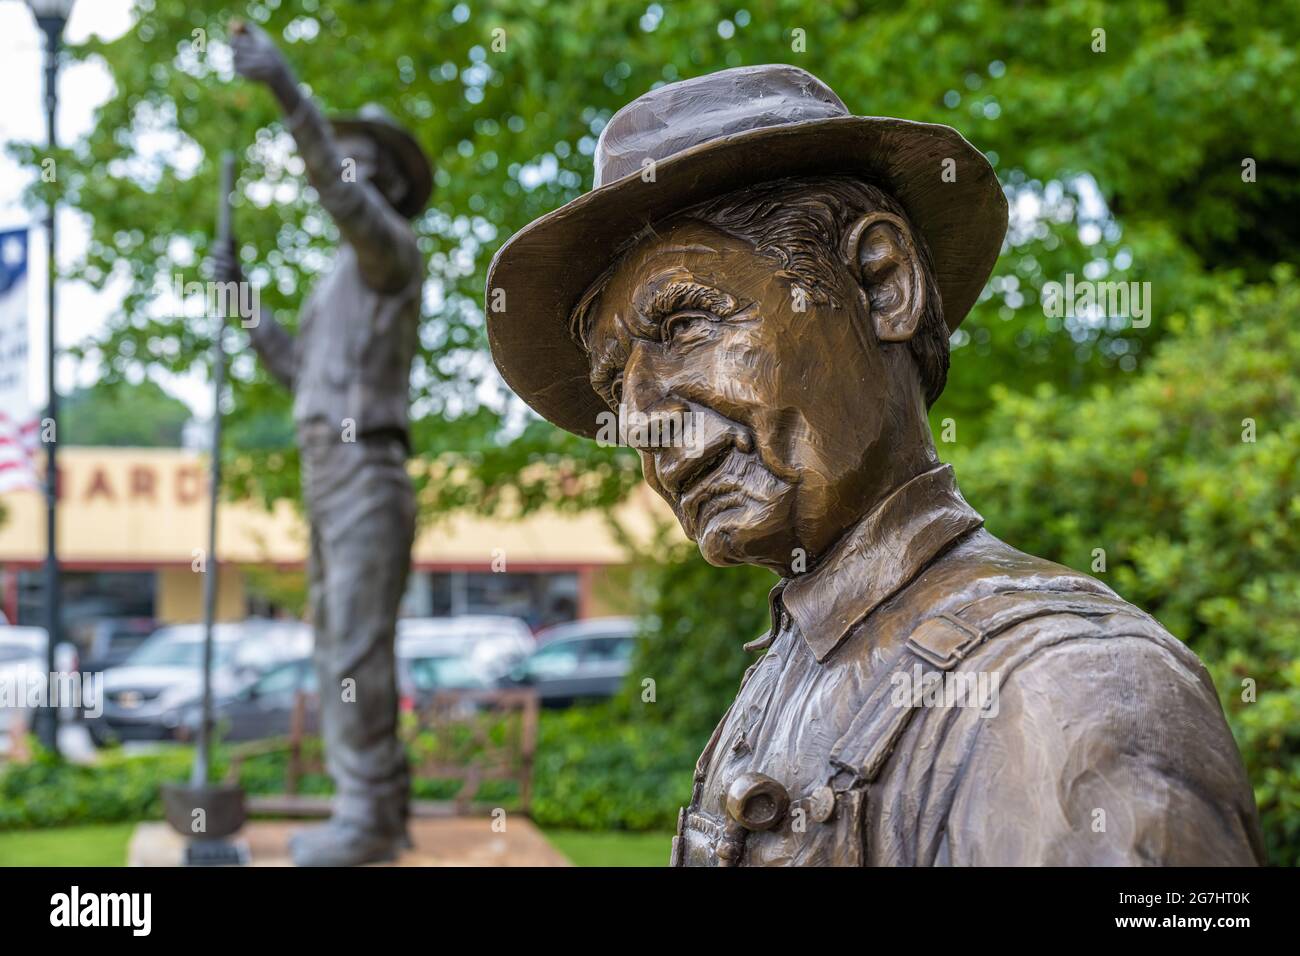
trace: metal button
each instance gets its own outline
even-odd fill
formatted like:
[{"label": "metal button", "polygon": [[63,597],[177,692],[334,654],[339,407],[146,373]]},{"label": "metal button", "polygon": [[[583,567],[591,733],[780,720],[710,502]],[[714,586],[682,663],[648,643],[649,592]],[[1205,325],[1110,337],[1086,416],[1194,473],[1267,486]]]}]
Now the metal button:
[{"label": "metal button", "polygon": [[835,808],[835,794],[830,786],[825,785],[813,791],[809,798],[809,809],[811,817],[818,823],[825,823],[833,816]]},{"label": "metal button", "polygon": [[781,822],[789,806],[789,797],[787,791],[779,782],[763,774],[750,772],[741,775],[734,780],[728,789],[726,803],[728,815],[747,830],[769,830]]}]

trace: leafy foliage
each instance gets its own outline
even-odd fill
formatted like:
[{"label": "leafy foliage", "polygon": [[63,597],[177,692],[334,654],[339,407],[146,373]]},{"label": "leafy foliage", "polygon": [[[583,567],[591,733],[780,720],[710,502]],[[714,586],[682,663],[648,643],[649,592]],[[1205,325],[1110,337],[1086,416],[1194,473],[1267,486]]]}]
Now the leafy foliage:
[{"label": "leafy foliage", "polygon": [[184,427],[193,415],[185,403],[169,395],[153,382],[146,381],[136,385],[126,385],[116,388],[98,385],[75,391],[61,401],[59,430],[62,439],[66,444],[104,446],[145,447],[180,447]]},{"label": "leafy foliage", "polygon": [[[606,705],[543,713],[533,778],[533,819],[541,825],[581,829],[665,830],[675,825],[678,808],[690,797],[691,769],[703,741],[685,737],[670,728],[634,719]],[[163,815],[159,787],[164,782],[186,782],[194,754],[189,746],[146,754],[129,754],[116,748],[105,751],[96,765],[77,765],[59,759],[34,744],[34,758],[29,763],[0,765],[0,831],[85,824],[159,819]],[[240,783],[248,794],[284,793],[288,761],[286,750],[251,755],[241,764]],[[518,789],[510,780],[482,780],[474,799],[511,808],[518,805]],[[419,778],[413,781],[413,799],[449,800],[458,793],[462,781]],[[325,796],[333,791],[327,775],[307,772],[298,781],[298,793]],[[229,771],[230,749],[218,746],[213,756],[213,774],[223,779]],[[410,741],[410,756],[414,764],[435,745],[426,734]],[[307,742],[314,756],[319,759],[319,740]]]},{"label": "leafy foliage", "polygon": [[663,830],[675,827],[679,808],[689,802],[694,763],[708,736],[697,738],[608,705],[543,714],[534,777],[533,817],[540,825],[587,829]]},{"label": "leafy foliage", "polygon": [[162,782],[185,782],[189,776],[193,755],[187,748],[146,756],[130,756],[117,752],[106,755],[97,766],[75,765],[57,758],[36,746],[33,760],[26,764],[7,764],[0,773],[0,830],[58,826],[73,823],[114,822],[161,818],[162,810],[159,787]]},{"label": "leafy foliage", "polygon": [[[289,325],[336,235],[314,206],[267,93],[232,77],[222,38],[230,16],[250,17],[280,39],[298,73],[327,108],[346,111],[367,100],[381,101],[413,128],[439,168],[433,207],[416,223],[429,263],[428,322],[412,385],[419,453],[446,466],[432,481],[430,507],[494,506],[522,483],[525,507],[608,505],[636,480],[630,459],[535,424],[523,427],[485,359],[481,291],[489,255],[507,234],[589,188],[594,139],[612,112],[653,84],[742,64],[790,61],[828,78],[853,111],[954,124],[989,154],[1014,196],[1042,200],[1041,213],[1015,230],[995,280],[956,342],[961,357],[937,415],[955,415],[977,430],[989,382],[1066,381],[1074,388],[1113,378],[1164,331],[1160,323],[1140,332],[1122,323],[1066,326],[1031,317],[1042,283],[1093,262],[1111,263],[1128,278],[1155,281],[1167,308],[1200,295],[1197,267],[1237,266],[1257,272],[1296,253],[1297,186],[1295,137],[1300,109],[1293,85],[1297,24],[1284,5],[1251,3],[1249,16],[1212,2],[1032,5],[820,2],[761,0],[741,8],[707,3],[630,4],[599,0],[558,4],[521,0],[297,3],[139,0],[135,28],[114,42],[86,42],[73,55],[103,59],[116,84],[89,137],[60,154],[58,182],[38,185],[91,214],[94,237],[77,274],[97,284],[116,274],[131,280],[123,309],[100,340],[85,346],[116,377],[145,365],[179,371],[206,364],[211,321],[184,315],[160,290],[197,278],[215,218],[217,156],[235,147],[241,163],[235,219],[250,276],[278,317]],[[297,462],[289,431],[240,445],[243,424],[268,414],[287,421],[288,401],[241,346],[234,364],[232,493],[297,497]],[[1110,209],[1081,204],[1090,176]],[[1258,183],[1241,183],[1243,153],[1258,163]],[[544,469],[520,479],[536,461],[562,466],[559,479]],[[44,152],[33,146],[16,150],[35,165]],[[1093,52],[1098,28],[1106,30],[1106,52]]]},{"label": "leafy foliage", "polygon": [[1271,858],[1282,865],[1300,864],[1300,666],[1300,486],[1300,378],[1296,366],[1300,337],[1293,318],[1300,306],[1300,294],[1289,268],[1278,268],[1275,283],[1240,287],[1227,279],[1211,299],[1169,318],[1169,333],[1157,355],[1128,385],[1098,389],[1080,402],[1045,384],[1030,396],[998,389],[983,442],[953,447],[952,457],[967,498],[987,516],[989,529],[1016,546],[1088,572],[1104,549],[1105,571],[1096,575],[1151,613],[1207,661],[1254,783]]}]

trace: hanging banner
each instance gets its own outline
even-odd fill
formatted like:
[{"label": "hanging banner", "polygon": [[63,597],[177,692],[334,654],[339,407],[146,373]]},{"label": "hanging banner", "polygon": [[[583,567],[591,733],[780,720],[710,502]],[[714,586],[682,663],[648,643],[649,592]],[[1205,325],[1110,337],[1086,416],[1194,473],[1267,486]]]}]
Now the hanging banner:
[{"label": "hanging banner", "polygon": [[39,442],[37,417],[30,408],[28,392],[28,232],[26,228],[0,232],[0,493],[23,489],[39,489],[40,485],[34,466],[35,451]]}]

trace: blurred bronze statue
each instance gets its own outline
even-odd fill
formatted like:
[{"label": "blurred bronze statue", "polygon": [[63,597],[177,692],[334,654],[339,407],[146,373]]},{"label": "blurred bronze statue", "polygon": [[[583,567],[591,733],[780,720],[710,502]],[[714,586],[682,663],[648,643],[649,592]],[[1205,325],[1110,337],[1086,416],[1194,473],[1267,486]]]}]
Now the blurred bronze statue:
[{"label": "blurred bronze statue", "polygon": [[[310,596],[327,764],[338,794],[330,822],[295,835],[290,849],[297,865],[349,865],[393,859],[407,843],[408,769],[397,731],[398,706],[394,649],[396,616],[408,574],[416,508],[407,472],[409,376],[417,341],[424,267],[410,220],[422,210],[431,192],[432,169],[415,139],[377,107],[365,107],[358,116],[325,118],[299,88],[287,61],[264,32],[237,22],[230,33],[237,73],[267,86],[277,99],[320,202],[336,223],[341,239],[337,255],[306,301],[295,337],[264,311],[250,329],[252,343],[270,373],[293,392],[304,492],[311,523]],[[214,271],[222,281],[243,281],[235,243],[214,255]]]},{"label": "blurred bronze statue", "polygon": [[539,413],[572,432],[593,438],[612,410],[664,424],[657,443],[641,443],[644,474],[712,565],[759,564],[781,575],[770,596],[771,630],[747,647],[761,652],[697,764],[694,787],[673,844],[674,865],[954,865],[1253,864],[1264,859],[1253,796],[1210,678],[1194,654],[1147,615],[1089,576],[1017,551],[988,533],[936,453],[926,413],[946,385],[950,336],[974,304],[997,259],[1007,224],[1007,203],[990,163],[952,128],[897,119],[853,116],[825,83],[793,66],[729,69],[653,90],[615,114],[596,145],[594,190],[521,230],[499,251],[488,276],[490,346],[505,380]]}]

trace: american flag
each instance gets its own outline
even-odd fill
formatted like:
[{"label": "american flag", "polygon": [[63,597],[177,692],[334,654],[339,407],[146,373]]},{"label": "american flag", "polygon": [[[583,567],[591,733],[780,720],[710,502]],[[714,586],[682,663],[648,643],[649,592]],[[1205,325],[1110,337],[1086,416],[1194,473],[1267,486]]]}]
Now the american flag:
[{"label": "american flag", "polygon": [[21,489],[39,489],[39,483],[34,465],[36,451],[39,445],[39,422],[30,408],[27,390],[28,342],[28,279],[27,232],[26,228],[0,232],[0,494]]}]

